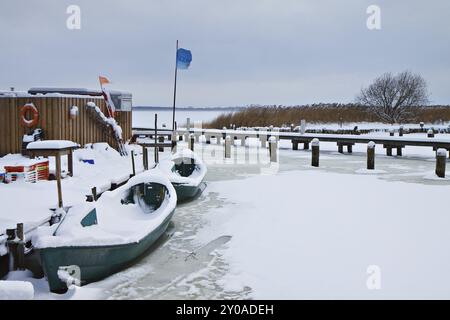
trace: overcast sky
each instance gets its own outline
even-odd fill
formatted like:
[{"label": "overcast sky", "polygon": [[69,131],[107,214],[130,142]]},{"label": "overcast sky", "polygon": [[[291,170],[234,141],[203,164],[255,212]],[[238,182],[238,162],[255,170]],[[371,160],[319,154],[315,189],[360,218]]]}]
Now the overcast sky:
[{"label": "overcast sky", "polygon": [[[362,86],[369,84],[372,79],[385,72],[399,72],[407,69],[423,75],[429,85],[432,103],[450,104],[450,0],[382,0],[376,1],[354,0],[113,0],[65,1],[61,0],[0,0],[0,91],[13,86],[19,91],[34,86],[80,87],[98,88],[98,75],[106,75],[113,83],[112,88],[133,92],[134,105],[151,105],[170,106],[172,102],[173,78],[175,59],[175,41],[179,38],[181,46],[192,51],[193,59],[190,69],[179,71],[178,94],[179,106],[230,106],[252,104],[302,104],[318,102],[352,102]],[[66,27],[67,7],[73,3],[81,8],[81,30],[70,30]],[[368,5],[377,4],[381,9],[381,30],[369,30],[366,25]]]}]

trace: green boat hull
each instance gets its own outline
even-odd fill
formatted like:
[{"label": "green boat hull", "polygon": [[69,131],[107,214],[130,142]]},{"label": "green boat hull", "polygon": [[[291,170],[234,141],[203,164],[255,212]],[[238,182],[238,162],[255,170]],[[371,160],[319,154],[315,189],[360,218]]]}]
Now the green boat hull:
[{"label": "green boat hull", "polygon": [[177,198],[177,202],[184,202],[193,199],[202,193],[202,192],[206,186],[206,184],[205,183],[201,183],[197,186],[188,186],[183,184],[173,183],[172,184],[176,190]]},{"label": "green boat hull", "polygon": [[103,279],[129,266],[144,254],[163,234],[166,230],[173,215],[175,210],[173,210],[166,218],[161,225],[138,242],[118,245],[92,246],[74,246],[68,247],[46,248],[39,249],[39,253],[43,269],[48,281],[51,292],[64,292],[67,288],[65,283],[59,279],[57,273],[60,266],[69,266],[74,265],[80,267],[81,283],[83,285]]}]

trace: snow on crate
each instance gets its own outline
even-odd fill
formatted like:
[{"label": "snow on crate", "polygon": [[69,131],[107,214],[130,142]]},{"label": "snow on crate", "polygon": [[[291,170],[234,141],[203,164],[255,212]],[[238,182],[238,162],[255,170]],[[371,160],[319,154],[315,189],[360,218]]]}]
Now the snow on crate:
[{"label": "snow on crate", "polygon": [[10,183],[11,182],[24,179],[24,181],[33,183],[39,180],[48,180],[49,176],[49,161],[46,159],[29,159],[21,156],[19,157],[13,157],[11,161],[4,162],[4,182]]}]

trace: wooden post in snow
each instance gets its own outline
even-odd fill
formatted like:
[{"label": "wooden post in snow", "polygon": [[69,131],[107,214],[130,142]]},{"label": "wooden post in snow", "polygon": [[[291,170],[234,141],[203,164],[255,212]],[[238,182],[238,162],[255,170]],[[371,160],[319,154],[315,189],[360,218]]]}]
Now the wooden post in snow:
[{"label": "wooden post in snow", "polygon": [[375,169],[375,143],[372,141],[370,141],[367,146],[367,168],[368,170],[372,170]]},{"label": "wooden post in snow", "polygon": [[269,139],[269,148],[270,162],[276,162],[278,161],[277,148],[277,141],[275,136],[271,136]]},{"label": "wooden post in snow", "polygon": [[18,223],[17,226],[16,232],[18,240],[17,245],[17,264],[16,266],[18,270],[24,270],[25,268],[25,255],[24,230],[23,223]]},{"label": "wooden post in snow", "polygon": [[190,134],[189,140],[188,142],[188,146],[191,151],[194,151],[194,143],[195,139],[194,134]]},{"label": "wooden post in snow", "polygon": [[63,207],[62,191],[61,182],[61,156],[59,153],[55,156],[56,160],[56,177],[57,183],[58,201],[58,207],[61,208]]},{"label": "wooden post in snow", "polygon": [[436,153],[436,167],[435,172],[437,176],[441,178],[445,178],[446,163],[446,159],[447,153],[446,149],[440,148],[439,148]]},{"label": "wooden post in snow", "polygon": [[133,149],[131,153],[132,167],[132,176],[135,176],[136,175],[135,164],[134,151]]},{"label": "wooden post in snow", "polygon": [[315,167],[319,167],[319,157],[320,153],[319,148],[319,140],[316,138],[315,138],[311,141],[312,153],[312,158],[311,165]]},{"label": "wooden post in snow", "polygon": [[225,149],[225,158],[231,158],[231,138],[230,136],[226,136],[225,141],[224,147]]}]

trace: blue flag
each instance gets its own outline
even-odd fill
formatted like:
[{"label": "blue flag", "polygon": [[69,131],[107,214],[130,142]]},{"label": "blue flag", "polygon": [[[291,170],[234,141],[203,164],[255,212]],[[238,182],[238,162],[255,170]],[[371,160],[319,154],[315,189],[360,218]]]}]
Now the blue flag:
[{"label": "blue flag", "polygon": [[188,69],[189,66],[192,60],[192,55],[190,51],[182,48],[179,48],[177,51],[177,68],[180,69]]}]

